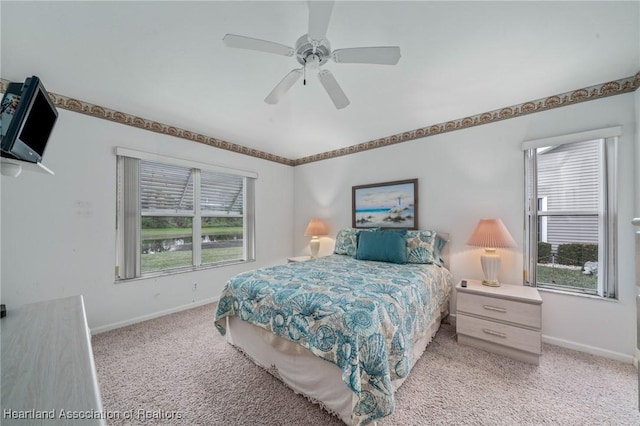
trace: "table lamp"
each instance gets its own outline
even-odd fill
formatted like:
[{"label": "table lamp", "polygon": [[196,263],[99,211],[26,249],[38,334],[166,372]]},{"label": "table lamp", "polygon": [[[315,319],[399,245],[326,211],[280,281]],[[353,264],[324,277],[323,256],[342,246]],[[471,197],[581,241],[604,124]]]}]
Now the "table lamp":
[{"label": "table lamp", "polygon": [[316,218],[312,218],[309,222],[305,231],[305,236],[312,236],[310,243],[311,255],[312,258],[316,258],[318,254],[319,250],[320,243],[319,236],[327,235],[326,227],[321,220]]},{"label": "table lamp", "polygon": [[485,252],[481,257],[481,263],[484,276],[483,284],[488,286],[499,287],[498,277],[501,261],[500,257],[496,252],[496,248],[507,248],[516,247],[516,244],[503,222],[499,219],[480,219],[472,234],[466,244],[472,246],[476,246],[485,248]]}]

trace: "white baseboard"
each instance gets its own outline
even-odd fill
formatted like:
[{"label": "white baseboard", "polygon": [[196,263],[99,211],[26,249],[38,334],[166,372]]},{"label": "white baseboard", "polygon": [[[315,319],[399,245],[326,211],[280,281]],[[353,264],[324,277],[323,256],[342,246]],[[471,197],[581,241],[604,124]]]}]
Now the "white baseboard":
[{"label": "white baseboard", "polygon": [[213,297],[215,298],[206,299],[161,311],[127,320],[91,329],[91,335],[93,335],[109,331],[130,325],[149,320],[170,314],[194,308],[219,301],[219,297]]},{"label": "white baseboard", "polygon": [[633,363],[636,368],[636,369],[640,369],[640,349],[636,349],[633,361]]},{"label": "white baseboard", "polygon": [[[563,339],[542,335],[542,342],[547,343],[566,348],[607,358],[631,364],[634,364],[634,356],[629,355],[608,350]],[[636,359],[638,354],[636,351]]]}]

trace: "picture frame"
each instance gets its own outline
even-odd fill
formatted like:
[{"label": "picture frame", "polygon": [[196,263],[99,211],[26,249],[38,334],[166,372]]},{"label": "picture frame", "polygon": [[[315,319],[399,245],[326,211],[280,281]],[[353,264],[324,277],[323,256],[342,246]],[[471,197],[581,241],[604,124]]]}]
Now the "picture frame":
[{"label": "picture frame", "polygon": [[352,228],[397,228],[418,229],[418,179],[412,179],[356,186],[352,186]]}]

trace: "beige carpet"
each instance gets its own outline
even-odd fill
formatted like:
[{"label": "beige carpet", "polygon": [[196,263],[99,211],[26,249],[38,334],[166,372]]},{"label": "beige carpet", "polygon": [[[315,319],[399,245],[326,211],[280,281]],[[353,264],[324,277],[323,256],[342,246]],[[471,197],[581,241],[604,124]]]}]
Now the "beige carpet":
[{"label": "beige carpet", "polygon": [[[292,391],[225,342],[213,326],[214,305],[208,305],[93,336],[92,341],[104,408],[109,416],[108,424],[188,425],[341,425],[340,421]],[[545,344],[540,366],[533,366],[457,344],[452,326],[444,325],[397,394],[397,407],[393,415],[378,423],[386,425],[640,425],[640,414],[637,408],[637,373],[633,366]]]}]

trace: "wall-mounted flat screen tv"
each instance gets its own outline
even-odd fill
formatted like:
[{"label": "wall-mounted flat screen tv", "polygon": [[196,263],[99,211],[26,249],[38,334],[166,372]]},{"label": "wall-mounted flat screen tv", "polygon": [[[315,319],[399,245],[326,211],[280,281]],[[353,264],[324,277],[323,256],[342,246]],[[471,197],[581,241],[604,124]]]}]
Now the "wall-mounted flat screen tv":
[{"label": "wall-mounted flat screen tv", "polygon": [[24,83],[9,83],[2,100],[1,111],[0,147],[2,156],[35,163],[41,161],[48,141],[58,116],[58,112],[39,78],[33,76],[26,79]]}]

